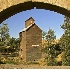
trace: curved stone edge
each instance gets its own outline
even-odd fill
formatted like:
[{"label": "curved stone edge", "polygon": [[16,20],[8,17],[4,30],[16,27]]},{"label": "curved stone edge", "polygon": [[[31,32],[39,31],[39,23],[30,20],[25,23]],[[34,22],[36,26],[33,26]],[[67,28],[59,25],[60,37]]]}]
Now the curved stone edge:
[{"label": "curved stone edge", "polygon": [[47,3],[58,6],[64,8],[68,10],[70,10],[70,0],[0,0],[0,12],[7,8],[12,6],[15,5],[22,3],[31,1],[32,2],[40,2]]}]

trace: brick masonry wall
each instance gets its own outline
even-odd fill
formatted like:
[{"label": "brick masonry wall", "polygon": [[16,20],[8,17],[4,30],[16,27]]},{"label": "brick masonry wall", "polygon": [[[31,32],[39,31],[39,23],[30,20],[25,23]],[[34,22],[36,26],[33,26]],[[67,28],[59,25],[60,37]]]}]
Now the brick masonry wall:
[{"label": "brick masonry wall", "polygon": [[[32,61],[40,59],[42,55],[41,50],[40,52],[41,46],[40,45],[42,44],[42,31],[35,25],[33,25],[26,33],[26,61]],[[35,46],[37,47],[31,45],[39,45],[39,46]]]},{"label": "brick masonry wall", "polygon": [[22,60],[26,61],[26,32],[22,32],[22,36],[20,42],[20,49],[19,54],[20,60],[22,57]]}]

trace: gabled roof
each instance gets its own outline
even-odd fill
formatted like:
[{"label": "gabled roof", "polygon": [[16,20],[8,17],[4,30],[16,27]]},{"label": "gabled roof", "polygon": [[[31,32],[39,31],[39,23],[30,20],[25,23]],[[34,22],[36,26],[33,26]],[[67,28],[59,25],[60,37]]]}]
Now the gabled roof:
[{"label": "gabled roof", "polygon": [[32,24],[26,28],[24,28],[24,29],[19,32],[22,32],[28,30],[29,28],[35,24],[34,22],[33,24]]},{"label": "gabled roof", "polygon": [[31,19],[33,19],[35,21],[31,16],[30,18],[25,21],[25,22]]},{"label": "gabled roof", "polygon": [[[38,27],[34,22],[33,24],[32,24],[26,28],[25,28],[19,32],[24,32],[30,28],[34,25],[36,25]],[[41,30],[40,27],[39,29]]]}]

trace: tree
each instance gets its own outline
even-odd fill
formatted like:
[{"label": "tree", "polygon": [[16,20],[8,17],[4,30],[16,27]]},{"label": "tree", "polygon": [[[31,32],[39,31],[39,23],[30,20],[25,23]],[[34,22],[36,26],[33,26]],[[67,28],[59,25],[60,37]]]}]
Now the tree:
[{"label": "tree", "polygon": [[8,42],[9,42],[10,38],[9,32],[9,28],[8,28],[7,24],[3,23],[1,23],[0,30],[0,46],[2,46],[6,47]]},{"label": "tree", "polygon": [[43,31],[42,32],[42,41],[43,39],[42,43],[43,41],[42,46],[45,47],[46,45],[46,41],[45,43],[46,37],[47,32]]},{"label": "tree", "polygon": [[10,37],[10,40],[8,44],[9,45],[11,49],[15,49],[15,51],[18,51],[19,45],[19,39],[17,37],[17,39],[12,37],[11,39]]},{"label": "tree", "polygon": [[60,44],[53,44],[52,41],[53,43],[56,38],[56,34],[55,36],[54,31],[55,30],[49,29],[45,36],[47,46],[41,50],[46,53],[45,58],[46,62],[47,60],[47,65],[50,66],[57,66],[58,65],[56,60],[55,59],[61,52],[62,51],[59,45]]},{"label": "tree", "polygon": [[42,37],[44,41],[47,33],[44,31],[42,31]]},{"label": "tree", "polygon": [[58,64],[57,60],[54,58],[57,58],[58,55],[62,53],[62,48],[61,48],[59,43],[57,44],[52,44],[51,46],[47,47],[46,46],[43,50],[46,54],[45,60],[46,60],[48,66],[57,66]]},{"label": "tree", "polygon": [[65,16],[64,22],[62,26],[61,27],[63,30],[64,28],[64,33],[61,38],[60,41],[60,46],[61,46],[63,50],[62,61],[62,65],[65,66],[70,66],[70,18]]},{"label": "tree", "polygon": [[52,41],[53,43],[56,38],[56,36],[54,34],[54,30],[50,29],[49,29],[46,36],[46,40],[48,45],[48,47],[52,45]]}]

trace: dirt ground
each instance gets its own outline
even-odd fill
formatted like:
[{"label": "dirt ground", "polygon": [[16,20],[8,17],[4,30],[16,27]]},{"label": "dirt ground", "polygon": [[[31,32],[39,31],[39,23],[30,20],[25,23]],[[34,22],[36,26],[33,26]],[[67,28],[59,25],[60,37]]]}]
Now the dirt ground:
[{"label": "dirt ground", "polygon": [[0,69],[70,69],[70,66],[47,66],[35,65],[26,65],[20,64],[20,65],[8,64],[0,64]]}]

